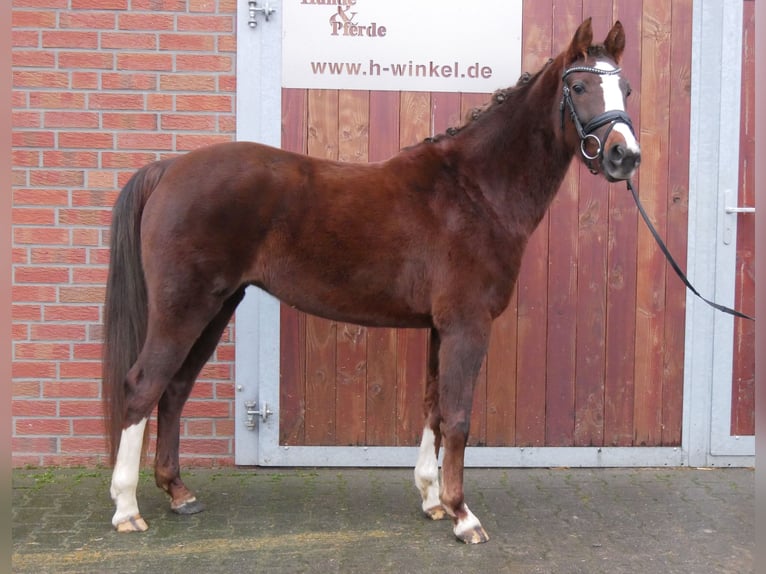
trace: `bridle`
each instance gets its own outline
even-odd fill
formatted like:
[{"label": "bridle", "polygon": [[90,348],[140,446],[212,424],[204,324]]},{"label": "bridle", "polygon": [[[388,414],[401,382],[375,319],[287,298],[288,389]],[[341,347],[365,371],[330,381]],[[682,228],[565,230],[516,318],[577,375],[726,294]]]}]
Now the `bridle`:
[{"label": "bridle", "polygon": [[[594,73],[600,75],[617,75],[622,71],[619,67],[612,70],[605,70],[589,66],[574,66],[565,70],[562,76],[563,84],[563,94],[560,106],[561,114],[561,125],[564,129],[564,112],[567,107],[580,140],[580,151],[590,172],[594,174],[598,173],[592,162],[597,159],[601,165],[603,157],[603,145],[607,140],[612,130],[617,123],[624,123],[635,134],[630,118],[624,110],[608,110],[594,117],[583,126],[575,108],[571,95],[571,90],[566,81],[567,76],[573,73],[580,72]],[[589,154],[586,149],[588,140],[593,140],[597,147],[595,154]],[[605,125],[609,125],[603,136],[603,142],[594,132]]]}]

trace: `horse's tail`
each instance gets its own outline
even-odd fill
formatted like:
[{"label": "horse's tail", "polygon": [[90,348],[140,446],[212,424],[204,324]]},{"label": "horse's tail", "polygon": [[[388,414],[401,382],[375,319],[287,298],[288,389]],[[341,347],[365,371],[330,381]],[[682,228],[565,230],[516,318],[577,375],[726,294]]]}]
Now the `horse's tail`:
[{"label": "horse's tail", "polygon": [[144,205],[173,159],[152,162],[135,173],[121,191],[113,208],[110,235],[110,258],[104,310],[103,377],[102,394],[110,461],[114,465],[126,411],[126,395],[125,378],[130,368],[136,360],[145,339],[147,320],[147,293],[141,259],[140,224]]}]

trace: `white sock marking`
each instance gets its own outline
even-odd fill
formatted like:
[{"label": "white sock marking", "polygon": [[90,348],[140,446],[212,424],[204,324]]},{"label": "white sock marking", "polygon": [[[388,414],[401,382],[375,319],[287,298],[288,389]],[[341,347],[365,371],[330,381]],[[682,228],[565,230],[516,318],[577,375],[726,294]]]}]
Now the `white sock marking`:
[{"label": "white sock marking", "polygon": [[415,483],[421,494],[423,511],[427,511],[432,508],[440,506],[439,491],[440,493],[438,470],[438,462],[435,450],[435,436],[433,432],[429,427],[425,427],[420,445],[418,459],[414,471]]},{"label": "white sock marking", "polygon": [[123,430],[113,473],[110,491],[112,497],[116,505],[116,511],[111,522],[115,526],[139,514],[136,495],[143,438],[147,419],[143,419],[138,423]]},{"label": "white sock marking", "polygon": [[464,533],[481,526],[479,519],[473,514],[464,502],[463,507],[468,515],[461,519],[455,524],[453,531],[456,536],[460,537]]}]

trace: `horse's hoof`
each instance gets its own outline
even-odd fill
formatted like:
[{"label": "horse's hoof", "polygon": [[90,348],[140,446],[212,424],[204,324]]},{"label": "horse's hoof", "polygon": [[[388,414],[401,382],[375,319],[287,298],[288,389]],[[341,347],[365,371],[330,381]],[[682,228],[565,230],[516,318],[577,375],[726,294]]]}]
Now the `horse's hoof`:
[{"label": "horse's hoof", "polygon": [[441,520],[447,518],[447,514],[443,506],[439,505],[430,508],[424,511],[425,515],[433,520]]},{"label": "horse's hoof", "polygon": [[456,533],[456,537],[463,542],[467,544],[479,544],[487,542],[490,539],[487,533],[481,525],[479,525],[460,533]]},{"label": "horse's hoof", "polygon": [[182,515],[190,515],[198,513],[204,511],[204,505],[195,498],[184,501],[176,505],[176,504],[171,503],[171,510],[176,513]]},{"label": "horse's hoof", "polygon": [[118,533],[141,532],[148,530],[148,524],[142,519],[140,515],[136,515],[116,525],[115,527]]}]

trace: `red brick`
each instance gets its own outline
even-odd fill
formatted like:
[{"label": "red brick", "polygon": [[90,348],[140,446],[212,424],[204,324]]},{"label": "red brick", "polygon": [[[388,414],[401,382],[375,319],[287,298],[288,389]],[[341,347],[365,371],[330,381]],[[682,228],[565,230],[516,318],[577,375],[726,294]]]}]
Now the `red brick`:
[{"label": "red brick", "polygon": [[42,318],[42,309],[40,305],[25,305],[14,303],[11,310],[12,314],[12,319],[15,321],[40,321]]},{"label": "red brick", "polygon": [[59,365],[60,377],[63,379],[76,379],[83,378],[100,379],[102,376],[101,361],[81,361],[77,362],[73,361],[69,361]]},{"label": "red brick", "polygon": [[146,109],[158,111],[167,110],[173,110],[174,104],[174,97],[167,94],[147,94],[146,105]]},{"label": "red brick", "polygon": [[[76,435],[95,435],[99,437],[105,437],[105,431],[103,418],[77,418],[72,421],[73,429],[73,433]],[[75,452],[78,450],[74,448],[66,449],[62,448],[62,452]],[[100,442],[101,446],[100,448],[103,449],[104,439],[102,438],[95,442]],[[104,410],[99,409],[101,412],[95,412],[94,415],[99,416]],[[78,414],[77,416],[82,416],[84,415]]]},{"label": "red brick", "polygon": [[84,209],[60,209],[59,214],[58,223],[62,225],[95,225],[102,226],[109,225],[111,218],[111,210],[89,209]]},{"label": "red brick", "polygon": [[109,207],[113,206],[117,198],[118,193],[117,191],[107,192],[87,189],[85,190],[76,190],[72,192],[72,207],[96,207],[98,206]]},{"label": "red brick", "polygon": [[12,165],[15,167],[39,167],[40,163],[40,152],[31,150],[21,150],[17,149],[12,151]]},{"label": "red brick", "polygon": [[160,77],[160,89],[164,91],[211,92],[216,90],[216,84],[215,77],[211,75],[191,74],[185,74],[176,73],[172,74],[162,74]]},{"label": "red brick", "polygon": [[212,52],[215,48],[215,37],[209,34],[160,34],[160,50],[177,51]]},{"label": "red brick", "polygon": [[21,437],[17,436],[11,439],[12,452],[17,453],[53,453],[57,451],[57,439],[53,437],[45,438],[39,438]]},{"label": "red brick", "polygon": [[11,341],[29,341],[29,326],[26,324],[11,324]]},{"label": "red brick", "polygon": [[190,398],[195,399],[214,399],[214,386],[212,383],[201,381],[197,381],[194,386],[191,393]]},{"label": "red brick", "polygon": [[14,48],[23,47],[28,47],[33,48],[40,47],[40,33],[38,30],[30,31],[25,31],[17,29],[12,30],[12,45]]},{"label": "red brick", "polygon": [[189,135],[179,134],[176,139],[176,149],[180,151],[188,151],[214,144],[232,141],[232,136],[228,135],[217,135],[213,134],[205,135]]},{"label": "red brick", "polygon": [[30,181],[32,185],[47,186],[82,186],[84,182],[84,172],[80,170],[46,170],[40,169],[31,172]]},{"label": "red brick", "polygon": [[216,4],[215,0],[189,0],[188,8],[190,12],[204,12],[211,13],[216,11]]},{"label": "red brick", "polygon": [[109,261],[109,251],[108,247],[103,249],[91,249],[89,252],[89,259],[88,263],[93,264],[97,264],[108,265]]},{"label": "red brick", "polygon": [[17,419],[15,425],[15,430],[17,435],[68,435],[71,431],[71,426],[70,421],[57,418],[25,418],[21,419]]},{"label": "red brick", "polygon": [[12,220],[14,225],[26,225],[30,224],[35,225],[51,225],[55,223],[55,211],[50,208],[44,209],[40,208],[36,209],[24,208],[14,208],[12,211]]},{"label": "red brick", "polygon": [[182,438],[180,448],[184,453],[191,454],[203,454],[207,455],[226,454],[230,454],[230,442],[226,439],[208,439]]},{"label": "red brick", "polygon": [[115,181],[115,173],[112,171],[95,171],[91,170],[86,173],[87,181],[87,185],[89,189],[94,189],[98,190],[105,189],[114,189],[116,184]]},{"label": "red brick", "polygon": [[105,288],[92,286],[86,287],[62,287],[59,291],[59,299],[61,303],[102,303],[104,300]]},{"label": "red brick", "polygon": [[37,50],[14,50],[12,53],[12,63],[13,67],[36,67],[55,68],[55,56],[52,52]]},{"label": "red brick", "polygon": [[122,149],[155,150],[173,150],[173,135],[171,134],[156,132],[127,132],[118,134],[117,148]]},{"label": "red brick", "polygon": [[73,71],[71,74],[71,85],[72,89],[89,90],[99,89],[99,74],[95,72],[87,72]]},{"label": "red brick", "polygon": [[11,16],[11,25],[12,29],[27,28],[39,29],[40,28],[56,28],[56,12],[52,11],[15,10],[14,9]]},{"label": "red brick", "polygon": [[[55,364],[49,363],[27,363],[15,362],[13,365],[13,374],[14,380],[12,384],[12,396],[15,398],[41,398],[41,383],[37,381],[24,381],[18,380],[24,378],[36,378],[25,374],[29,372],[35,367],[39,369],[43,367],[48,370],[53,369],[55,372]],[[51,378],[46,375],[41,378]]]},{"label": "red brick", "polygon": [[25,168],[18,169],[11,169],[11,185],[17,187],[24,186],[28,186],[28,179],[27,177],[30,170]]},{"label": "red brick", "polygon": [[75,167],[92,168],[98,166],[98,156],[96,152],[47,151],[43,153],[43,165],[48,168],[57,167]]},{"label": "red brick", "polygon": [[42,126],[41,117],[42,119],[42,113],[34,111],[30,112],[24,111],[12,111],[12,125],[14,129],[23,128],[38,128]]},{"label": "red brick", "polygon": [[133,130],[131,129],[152,130],[157,129],[157,114],[149,113],[110,113],[106,112],[102,115],[103,128],[108,129]]},{"label": "red brick", "polygon": [[229,404],[218,401],[204,401],[190,400],[185,407],[184,412],[187,416],[194,417],[224,418],[230,416],[230,411]]},{"label": "red brick", "polygon": [[237,47],[236,36],[234,35],[222,35],[218,36],[217,43],[217,52],[232,52],[232,53],[236,52]]},{"label": "red brick", "polygon": [[56,416],[58,404],[56,401],[32,400],[20,400],[15,397],[12,403],[12,416],[17,417],[33,417]]},{"label": "red brick", "polygon": [[71,8],[74,10],[128,10],[128,0],[71,0]]},{"label": "red brick", "polygon": [[95,322],[100,320],[100,307],[91,305],[46,305],[44,308],[44,321],[49,322],[64,321],[68,322],[85,321]]},{"label": "red brick", "polygon": [[213,112],[232,112],[233,104],[233,100],[232,96],[224,95],[178,95],[176,98],[176,107],[177,111]]},{"label": "red brick", "polygon": [[101,360],[102,356],[102,345],[99,343],[84,343],[82,344],[75,344],[73,347],[73,358],[76,360]]},{"label": "red brick", "polygon": [[68,92],[33,92],[29,94],[29,104],[31,108],[76,110],[85,108],[85,94],[77,92]]},{"label": "red brick", "polygon": [[218,86],[217,90],[220,92],[227,92],[236,93],[236,75],[219,75],[217,78],[218,82]]},{"label": "red brick", "polygon": [[43,384],[43,389],[42,396],[46,398],[74,398],[79,400],[90,398],[99,398],[101,386],[100,382],[67,381],[69,382],[47,382]]},{"label": "red brick", "polygon": [[173,70],[173,56],[169,54],[143,53],[118,53],[116,70],[135,70],[146,71],[150,70],[159,71],[169,71]]},{"label": "red brick", "polygon": [[102,230],[98,229],[90,229],[87,228],[83,229],[72,229],[72,245],[77,246],[94,246],[101,245],[100,236]]},{"label": "red brick", "polygon": [[36,70],[32,71],[13,71],[13,86],[19,88],[59,88],[61,89],[69,87],[69,75],[65,72],[46,72]]},{"label": "red brick", "polygon": [[107,276],[107,267],[89,268],[77,268],[73,270],[72,284],[106,284]]},{"label": "red brick", "polygon": [[39,360],[68,360],[71,355],[70,345],[61,343],[17,343],[14,347],[14,359]]},{"label": "red brick", "polygon": [[235,432],[234,427],[234,421],[230,419],[225,420],[218,420],[214,421],[215,436],[222,437],[234,437]]},{"label": "red brick", "polygon": [[215,383],[215,398],[221,400],[234,400],[235,391],[235,387],[232,379],[223,383]]},{"label": "red brick", "polygon": [[35,147],[50,148],[54,146],[55,139],[55,135],[53,132],[45,131],[16,131],[12,133],[12,145],[14,148],[25,147]]},{"label": "red brick", "polygon": [[[104,152],[102,155],[102,167],[107,168],[127,168],[138,169],[157,159],[156,154],[144,152]],[[122,185],[133,175],[132,171],[123,178]]]},{"label": "red brick", "polygon": [[137,94],[120,94],[103,93],[99,94],[90,94],[88,99],[89,105],[91,109],[118,110],[142,110],[144,107],[144,99],[143,95]]},{"label": "red brick", "polygon": [[230,364],[222,363],[216,363],[210,362],[204,366],[199,376],[200,379],[213,380],[232,380],[232,368]]},{"label": "red brick", "polygon": [[44,112],[44,126],[50,128],[99,128],[99,117],[98,113],[92,112],[80,112],[58,111]]},{"label": "red brick", "polygon": [[98,51],[70,52],[60,51],[58,57],[58,69],[113,69],[114,65],[114,55],[108,52]]},{"label": "red brick", "polygon": [[176,70],[180,71],[213,72],[233,72],[233,57],[226,55],[200,55],[178,54],[176,57]]},{"label": "red brick", "polygon": [[192,420],[194,419],[186,421],[185,427],[186,426],[185,436],[199,437],[201,436],[208,437],[213,437],[213,421],[209,420]]},{"label": "red brick", "polygon": [[81,12],[70,11],[60,12],[59,19],[59,28],[68,29],[86,29],[109,30],[114,29],[116,24],[116,17],[114,13],[93,11]]},{"label": "red brick", "polygon": [[[59,416],[64,417],[100,417],[103,413],[103,408],[101,400],[62,400],[58,402],[59,408]],[[75,432],[78,432],[76,425]],[[103,426],[100,428],[103,430]]]},{"label": "red brick", "polygon": [[60,189],[24,189],[14,191],[13,198],[14,205],[37,205],[60,206],[65,206],[69,204],[69,191]]},{"label": "red brick", "polygon": [[31,262],[37,264],[84,264],[86,261],[86,253],[85,249],[79,248],[62,248],[58,249],[54,248],[33,248],[31,251]]},{"label": "red brick", "polygon": [[68,230],[64,229],[41,227],[20,227],[13,230],[14,240],[15,243],[24,244],[54,245],[69,244],[69,234]]},{"label": "red brick", "polygon": [[123,30],[145,30],[150,31],[175,30],[175,21],[172,15],[144,13],[121,13],[119,16],[118,29]]},{"label": "red brick", "polygon": [[100,149],[111,149],[114,144],[113,134],[106,132],[94,132],[77,131],[73,132],[59,132],[58,140],[60,148]]},{"label": "red brick", "polygon": [[215,130],[217,123],[216,116],[212,115],[188,114],[161,114],[161,129],[166,130],[206,131],[211,132]]},{"label": "red brick", "polygon": [[179,15],[177,19],[177,30],[186,32],[193,31],[216,32],[234,32],[234,19],[232,16],[218,15],[195,15]]},{"label": "red brick", "polygon": [[153,10],[167,12],[183,12],[187,10],[187,0],[132,0],[131,5],[132,9],[137,12],[142,11],[149,11]]},{"label": "red brick", "polygon": [[66,48],[89,49],[94,49],[98,48],[98,36],[97,32],[72,31],[43,31],[42,36],[42,45],[46,48]]},{"label": "red brick", "polygon": [[50,286],[38,286],[28,285],[20,286],[14,285],[12,288],[12,300],[15,302],[39,303],[56,302],[57,298],[57,288]]},{"label": "red brick", "polygon": [[72,324],[74,325],[62,324],[33,324],[31,327],[31,337],[33,341],[65,341],[72,342],[85,340],[85,336],[86,330],[84,325]]},{"label": "red brick", "polygon": [[138,34],[131,32],[102,32],[101,37],[101,49],[123,49],[140,50],[142,49],[153,50],[157,48],[157,39],[156,34],[148,33],[142,34]]},{"label": "red brick", "polygon": [[235,358],[235,346],[228,344],[219,344],[216,350],[216,359],[219,361],[223,361],[234,362]]},{"label": "red brick", "polygon": [[156,90],[157,84],[157,78],[156,74],[139,73],[104,73],[101,78],[102,88],[108,90],[139,90],[143,91]]},{"label": "red brick", "polygon": [[29,264],[28,252],[28,248],[12,248],[12,258],[11,260],[13,264]]}]

